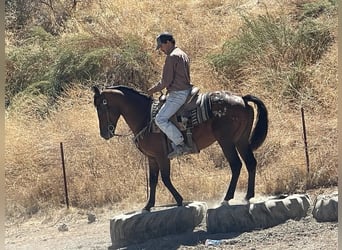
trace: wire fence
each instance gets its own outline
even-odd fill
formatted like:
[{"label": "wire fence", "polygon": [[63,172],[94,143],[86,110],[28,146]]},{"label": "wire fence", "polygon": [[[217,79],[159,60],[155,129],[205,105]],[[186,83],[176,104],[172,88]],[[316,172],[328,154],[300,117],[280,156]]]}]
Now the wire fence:
[{"label": "wire fence", "polygon": [[[30,173],[36,176],[37,183],[42,173],[53,172],[44,176],[47,180],[61,197],[61,202],[69,208],[73,195],[72,185],[69,184],[84,178],[80,172],[76,171],[77,167],[72,165],[76,163],[72,155],[75,151],[79,154],[89,154],[89,145],[83,141],[76,143],[72,141],[57,142],[43,142],[40,146],[41,151],[37,150],[30,151],[27,157],[36,158],[31,154],[44,155],[43,163],[38,173]],[[325,147],[325,145],[317,142],[312,143],[314,138],[318,135],[324,134],[337,133],[337,130],[329,128],[327,129],[322,128],[316,131],[308,128],[305,122],[305,116],[303,108],[301,111],[301,122],[302,124],[301,131],[288,131],[282,134],[283,137],[296,138],[290,146],[291,150],[298,150],[301,154],[300,165],[305,168],[308,175],[311,170],[310,161],[311,153],[310,152],[321,147]],[[140,186],[146,187],[146,196],[148,196],[148,173],[147,160],[137,148],[135,152],[129,152],[135,154],[138,161],[137,165],[142,167],[132,172],[131,177],[133,182]],[[99,184],[90,189],[84,188],[87,192],[89,196],[95,196],[100,193],[109,191]],[[92,167],[94,162],[89,161],[87,164],[91,178],[101,178],[102,173],[97,169]],[[13,152],[12,155],[22,157],[28,153]],[[294,164],[286,163],[288,167],[298,167],[298,162]],[[210,176],[206,175],[205,178],[215,178],[216,176]],[[122,143],[127,143],[127,138],[122,140]],[[105,173],[110,175],[110,169]],[[204,175],[199,170],[198,175]],[[84,185],[87,185],[86,180],[84,180]],[[178,173],[172,173],[175,175],[181,175]],[[9,168],[5,171],[11,171]],[[269,154],[272,154],[271,149]],[[132,142],[133,147],[135,147]]]}]

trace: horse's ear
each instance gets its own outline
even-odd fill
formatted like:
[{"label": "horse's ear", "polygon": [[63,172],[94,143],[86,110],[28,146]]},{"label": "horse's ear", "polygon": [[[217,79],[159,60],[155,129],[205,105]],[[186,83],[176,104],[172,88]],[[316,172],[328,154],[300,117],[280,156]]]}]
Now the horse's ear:
[{"label": "horse's ear", "polygon": [[92,90],[95,94],[96,95],[100,95],[100,88],[99,90],[98,86],[94,86],[93,85]]}]

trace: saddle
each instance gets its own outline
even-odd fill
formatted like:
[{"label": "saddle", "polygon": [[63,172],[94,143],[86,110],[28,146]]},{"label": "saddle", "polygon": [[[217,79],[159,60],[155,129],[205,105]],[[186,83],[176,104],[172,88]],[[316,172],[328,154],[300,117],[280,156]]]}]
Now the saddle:
[{"label": "saddle", "polygon": [[[236,102],[243,102],[242,98],[225,91],[220,91],[205,93],[199,93],[199,88],[193,87],[186,101],[174,115],[169,119],[182,133],[185,139],[187,146],[191,148],[192,153],[200,153],[192,138],[192,129],[202,123],[214,117],[220,117],[226,114],[227,110],[227,103]],[[154,100],[151,107],[151,117],[152,121],[150,128],[150,132],[155,133],[160,133],[162,132],[156,124],[155,125],[154,119],[159,110],[166,100],[166,96],[162,95],[158,100]],[[168,145],[171,149],[171,142],[168,138]]]}]

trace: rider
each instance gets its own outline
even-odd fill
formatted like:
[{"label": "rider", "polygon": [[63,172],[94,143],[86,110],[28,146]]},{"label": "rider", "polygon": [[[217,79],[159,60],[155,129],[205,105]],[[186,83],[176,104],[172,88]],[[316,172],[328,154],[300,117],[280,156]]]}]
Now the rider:
[{"label": "rider", "polygon": [[175,40],[172,34],[165,32],[157,36],[157,50],[159,49],[166,54],[166,57],[161,80],[147,91],[149,95],[151,95],[156,92],[160,91],[165,88],[167,89],[167,94],[166,101],[157,114],[155,118],[155,122],[159,128],[163,131],[172,142],[173,151],[168,156],[170,159],[177,156],[189,153],[191,149],[184,143],[184,138],[182,134],[174,124],[169,120],[185,102],[193,86],[190,80],[190,60],[186,53],[175,45]]}]

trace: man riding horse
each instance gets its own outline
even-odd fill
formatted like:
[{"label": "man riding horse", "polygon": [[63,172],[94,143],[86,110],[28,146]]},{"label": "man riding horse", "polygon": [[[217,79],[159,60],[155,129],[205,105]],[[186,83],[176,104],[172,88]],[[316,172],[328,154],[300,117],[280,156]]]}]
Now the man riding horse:
[{"label": "man riding horse", "polygon": [[162,77],[160,81],[148,90],[148,94],[151,95],[156,92],[163,90],[165,87],[167,90],[167,94],[166,101],[160,109],[155,118],[155,122],[157,125],[166,135],[172,142],[173,151],[167,157],[171,159],[177,156],[187,154],[191,152],[191,148],[185,144],[183,135],[179,130],[170,120],[170,119],[185,102],[193,86],[190,80],[190,59],[186,53],[175,45],[175,40],[172,34],[166,32],[160,34],[157,38],[157,50],[159,49],[166,54],[165,64],[163,68]]}]

